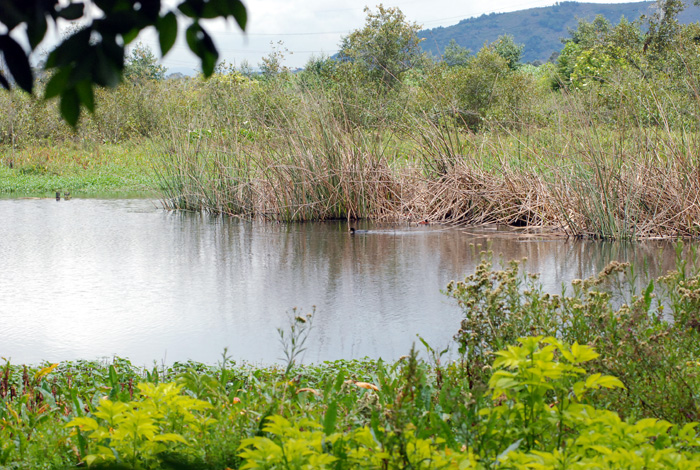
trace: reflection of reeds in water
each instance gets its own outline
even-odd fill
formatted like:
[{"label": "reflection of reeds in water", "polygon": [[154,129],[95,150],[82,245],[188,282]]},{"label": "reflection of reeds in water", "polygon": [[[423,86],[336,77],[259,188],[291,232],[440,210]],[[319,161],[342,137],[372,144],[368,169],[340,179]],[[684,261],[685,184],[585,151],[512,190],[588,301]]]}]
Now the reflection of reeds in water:
[{"label": "reflection of reeds in water", "polygon": [[[237,126],[214,135],[193,135],[173,127],[164,144],[165,169],[161,175],[164,205],[171,209],[204,210],[232,215],[290,221],[364,218],[423,219],[463,225],[493,223],[518,226],[555,228],[568,235],[612,239],[698,235],[700,228],[700,157],[697,137],[661,126],[625,124],[615,126],[592,123],[577,98],[563,99],[555,111],[562,126],[537,129],[520,126],[516,132],[501,128],[474,134],[452,121],[446,123],[425,118],[413,119],[399,134],[398,130],[356,129],[327,102],[308,91],[291,112],[282,107],[250,129]],[[619,122],[634,122],[630,117]]]}]

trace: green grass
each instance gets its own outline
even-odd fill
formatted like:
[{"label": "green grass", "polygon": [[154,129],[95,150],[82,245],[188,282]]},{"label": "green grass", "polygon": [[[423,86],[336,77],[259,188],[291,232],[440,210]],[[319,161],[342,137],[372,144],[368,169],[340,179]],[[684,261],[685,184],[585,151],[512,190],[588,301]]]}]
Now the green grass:
[{"label": "green grass", "polygon": [[74,195],[88,195],[108,192],[113,193],[153,192],[158,189],[154,168],[154,161],[151,142],[145,141],[141,142],[127,142],[118,145],[110,144],[93,144],[77,145],[66,141],[56,146],[38,145],[16,150],[6,147],[0,149],[0,194],[13,195],[51,195],[56,191],[69,191]]}]

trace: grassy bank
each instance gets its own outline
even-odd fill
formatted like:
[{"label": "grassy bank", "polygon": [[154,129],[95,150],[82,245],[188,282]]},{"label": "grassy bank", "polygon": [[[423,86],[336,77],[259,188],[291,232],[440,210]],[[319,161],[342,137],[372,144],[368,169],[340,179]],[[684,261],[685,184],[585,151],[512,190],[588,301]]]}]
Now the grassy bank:
[{"label": "grassy bank", "polygon": [[495,271],[488,253],[472,275],[447,286],[445,293],[462,307],[465,315],[453,345],[459,352],[453,361],[424,343],[393,364],[375,360],[329,362],[318,365],[298,365],[307,335],[314,334],[312,316],[299,314],[283,332],[283,351],[288,363],[268,368],[239,364],[224,354],[216,367],[191,362],[142,369],[121,358],[101,363],[81,361],[30,367],[7,363],[0,368],[0,464],[9,468],[55,468],[107,464],[121,468],[422,468],[688,468],[700,466],[697,389],[699,385],[700,336],[697,313],[700,302],[700,265],[693,247],[677,246],[677,269],[647,283],[640,293],[633,291],[643,273],[621,263],[613,263],[592,279],[574,280],[561,295],[544,294],[536,275],[524,273],[517,262]]},{"label": "grassy bank", "polygon": [[157,189],[152,144],[146,141],[117,144],[107,144],[62,142],[57,145],[38,143],[20,148],[2,148],[0,155],[0,192],[10,196],[35,195],[52,195],[57,191],[69,191],[74,195],[104,193],[150,192],[154,194]]}]

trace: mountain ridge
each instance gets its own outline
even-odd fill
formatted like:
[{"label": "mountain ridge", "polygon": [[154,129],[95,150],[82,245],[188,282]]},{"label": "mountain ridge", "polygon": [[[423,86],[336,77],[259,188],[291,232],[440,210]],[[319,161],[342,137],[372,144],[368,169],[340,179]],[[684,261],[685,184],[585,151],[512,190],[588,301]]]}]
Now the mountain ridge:
[{"label": "mountain ridge", "polygon": [[[461,46],[470,49],[474,54],[486,43],[494,42],[502,34],[510,34],[517,44],[525,45],[522,58],[522,62],[547,61],[553,53],[561,50],[563,46],[561,39],[569,36],[569,30],[576,27],[579,18],[591,21],[600,13],[613,24],[617,24],[622,16],[631,21],[638,19],[642,14],[651,15],[656,5],[655,1],[610,4],[567,1],[547,7],[540,7],[504,13],[493,13],[465,19],[452,26],[421,30],[418,34],[423,40],[421,44],[424,51],[439,57],[453,38]],[[679,15],[678,21],[685,24],[700,21],[700,8],[689,3]]]}]

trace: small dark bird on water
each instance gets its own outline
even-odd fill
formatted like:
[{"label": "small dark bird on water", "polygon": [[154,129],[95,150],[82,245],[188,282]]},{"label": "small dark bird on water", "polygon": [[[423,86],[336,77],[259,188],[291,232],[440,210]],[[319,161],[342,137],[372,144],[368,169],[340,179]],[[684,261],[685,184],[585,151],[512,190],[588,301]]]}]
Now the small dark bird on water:
[{"label": "small dark bird on water", "polygon": [[369,231],[365,230],[356,230],[355,228],[351,227],[349,227],[349,232],[351,235],[367,233]]},{"label": "small dark bird on water", "polygon": [[61,197],[60,198],[60,193],[58,190],[56,193],[56,201],[60,201]]}]

